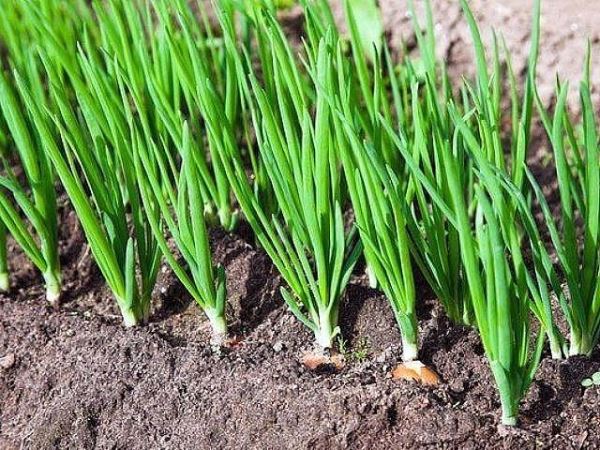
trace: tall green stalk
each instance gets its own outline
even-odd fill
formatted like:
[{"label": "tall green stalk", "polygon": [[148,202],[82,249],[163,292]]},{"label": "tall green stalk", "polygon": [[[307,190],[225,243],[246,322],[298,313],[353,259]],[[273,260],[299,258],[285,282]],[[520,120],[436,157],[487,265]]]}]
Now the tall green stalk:
[{"label": "tall green stalk", "polygon": [[[174,2],[161,1],[136,3],[119,0],[110,0],[108,8],[97,3],[96,11],[100,19],[100,31],[107,50],[118,60],[138,108],[145,109],[149,119],[144,125],[146,133],[151,132],[159,135],[169,143],[169,151],[176,152],[180,145],[182,135],[181,114],[187,115],[193,128],[202,127],[202,119],[199,113],[198,85],[209,79],[219,92],[223,92],[227,99],[227,114],[237,125],[241,125],[239,99],[224,92],[236,92],[236,82],[225,69],[222,38],[216,35],[207,17],[204,4],[199,8],[200,18],[196,17],[187,2],[178,0]],[[212,143],[199,141],[197,145],[205,154],[203,163],[198,166],[206,218],[230,231],[237,226],[238,215],[234,208],[231,188]],[[235,10],[226,1],[219,4],[220,13],[232,17]]]},{"label": "tall green stalk", "polygon": [[[600,161],[598,143],[599,132],[591,96],[590,81],[591,53],[588,47],[585,73],[580,88],[582,122],[580,127],[576,127],[567,112],[568,85],[559,83],[557,89],[558,100],[552,118],[538,100],[538,107],[553,150],[560,200],[560,221],[558,226],[547,201],[532,175],[528,172],[529,178],[544,213],[545,225],[550,235],[554,251],[558,258],[558,267],[566,280],[566,292],[560,284],[551,265],[546,272],[548,282],[551,283],[569,327],[569,355],[590,355],[600,339],[600,200],[598,193],[600,186]],[[541,240],[535,250],[545,259],[549,258]]]},{"label": "tall green stalk", "polygon": [[[135,325],[147,319],[150,310],[151,296],[160,262],[160,252],[144,215],[131,151],[133,142],[128,123],[129,102],[114,72],[116,67],[109,57],[103,62],[89,40],[74,61],[64,56],[70,50],[54,42],[48,53],[42,54],[52,98],[57,112],[50,111],[34,100],[26,86],[18,82],[20,92],[24,99],[24,104],[40,137],[40,143],[62,183],[79,218],[93,255],[115,297],[126,326]],[[145,214],[156,214],[156,211],[145,210]]]},{"label": "tall green stalk", "polygon": [[[260,155],[264,163],[282,215],[270,216],[255,195],[241,158],[241,152],[232,126],[217,92],[205,83],[202,98],[202,110],[209,131],[223,158],[225,168],[241,208],[262,246],[275,264],[289,287],[281,289],[282,296],[295,316],[312,330],[319,348],[330,348],[339,330],[338,323],[340,298],[361,250],[353,230],[346,231],[340,200],[340,166],[339,145],[333,126],[332,112],[327,98],[336,91],[335,68],[329,63],[336,54],[338,43],[332,33],[318,42],[308,42],[307,55],[318,55],[307,60],[308,70],[313,78],[309,79],[299,69],[292,52],[279,25],[269,11],[258,6],[253,15],[259,33],[269,42],[273,69],[274,95],[262,86],[248,61],[244,64],[242,55],[235,57],[230,67],[237,70],[243,94],[249,99]],[[230,30],[225,42],[232,55],[238,54]],[[307,94],[314,91],[316,108],[313,116],[309,111]],[[249,71],[249,80],[244,81],[243,72]]]},{"label": "tall green stalk", "polygon": [[[7,292],[10,287],[9,266],[8,257],[7,240],[8,230],[2,221],[0,221],[0,292]],[[7,149],[8,143],[7,133],[4,129],[4,123],[0,121],[0,156],[5,159],[9,157]],[[2,117],[0,114],[0,120]]]},{"label": "tall green stalk", "polygon": [[[458,127],[453,146],[455,150],[463,141],[477,162],[476,206],[474,223],[470,220],[461,184],[457,162],[450,156],[444,162],[452,196],[452,206],[456,219],[462,257],[470,290],[476,325],[500,393],[502,408],[502,424],[516,426],[519,403],[532,381],[540,361],[544,340],[544,332],[538,333],[536,349],[531,353],[530,344],[532,337],[530,311],[533,290],[539,298],[539,290],[546,288],[544,283],[532,283],[524,263],[519,227],[514,220],[514,199],[509,189],[503,188],[501,183],[502,175],[487,159],[486,155],[463,124],[462,119],[455,116]],[[513,184],[507,177],[504,183]]]},{"label": "tall green stalk", "polygon": [[[225,272],[222,267],[213,267],[207,229],[203,215],[198,213],[203,211],[203,198],[200,186],[201,180],[196,148],[192,143],[187,125],[184,125],[181,147],[182,161],[178,168],[168,158],[168,152],[159,148],[150,138],[143,139],[140,132],[135,134],[136,138],[134,142],[137,179],[146,211],[152,211],[158,207],[160,215],[149,214],[147,218],[156,240],[167,262],[186,289],[203,310],[210,321],[213,333],[212,340],[214,344],[223,344],[227,335],[227,325],[225,317],[226,297]],[[182,265],[168,243],[167,229],[187,266]]]},{"label": "tall green stalk", "polygon": [[[477,88],[467,87],[469,96],[475,107],[473,116],[476,120],[477,131],[472,138],[478,142],[477,146],[484,151],[486,159],[502,172],[509,176],[513,184],[521,190],[526,199],[530,198],[528,186],[526,182],[526,160],[529,149],[535,92],[535,78],[539,50],[541,1],[536,0],[533,8],[531,41],[528,70],[520,98],[509,52],[505,49],[509,89],[508,94],[511,106],[511,131],[508,149],[509,158],[507,159],[501,133],[503,120],[501,101],[503,97],[501,64],[498,41],[494,36],[493,69],[491,75],[488,71],[486,55],[477,23],[466,1],[460,0],[473,39],[477,72]],[[531,309],[543,326],[547,334],[553,358],[560,359],[563,354],[563,338],[556,324],[549,295],[535,295],[531,304]],[[522,227],[514,230],[514,234],[511,238],[516,243],[526,240],[526,229]],[[510,206],[512,213],[517,213],[518,207],[517,202],[513,200]]]},{"label": "tall green stalk", "polygon": [[[384,165],[383,161],[370,145],[361,143],[360,136],[352,126],[352,110],[346,108],[345,122],[336,123],[336,129],[345,128],[349,142],[347,150],[341,151],[348,187],[352,201],[354,215],[364,247],[364,255],[381,288],[389,300],[402,335],[403,351],[403,361],[410,361],[418,358],[418,328],[415,305],[416,296],[406,216],[409,212],[404,183],[399,180],[396,174]],[[341,104],[347,104],[347,97],[342,96]]]},{"label": "tall green stalk", "polygon": [[[15,79],[8,74],[0,74],[2,97],[1,111],[5,116],[13,147],[8,150],[17,156],[24,173],[22,177],[13,173],[13,161],[3,157],[1,216],[5,218],[5,225],[25,254],[42,273],[46,283],[46,295],[51,304],[56,304],[60,296],[61,280],[58,250],[56,196],[54,184],[55,178],[51,165],[40,144],[40,138],[34,126],[32,117],[25,110],[21,93],[15,91]],[[39,25],[53,29],[54,38],[62,42],[73,42],[89,20],[89,9],[84,0],[69,2],[62,0],[21,2],[14,0],[4,0],[0,17],[0,38],[6,50],[7,67],[20,73],[21,80],[38,104],[50,109],[54,108],[44,90],[44,80],[37,55],[37,48],[46,44],[45,35]],[[7,285],[5,250],[5,236],[2,240],[1,284]]]},{"label": "tall green stalk", "polygon": [[[53,305],[57,305],[61,292],[61,279],[58,246],[56,191],[54,185],[54,174],[49,160],[40,142],[41,136],[36,132],[35,118],[25,112],[25,99],[22,92],[16,92],[13,88],[14,81],[0,72],[0,110],[3,114],[14,143],[15,152],[18,156],[24,172],[24,182],[20,182],[8,161],[3,157],[4,174],[0,178],[0,218],[27,256],[41,272],[46,284],[46,299]],[[46,99],[39,89],[42,82],[39,77],[36,59],[31,59],[29,74],[31,80],[28,84],[22,77],[17,80],[21,86],[28,85],[27,89],[32,91],[38,103],[46,104]],[[4,236],[2,244],[4,254],[6,245]]]}]

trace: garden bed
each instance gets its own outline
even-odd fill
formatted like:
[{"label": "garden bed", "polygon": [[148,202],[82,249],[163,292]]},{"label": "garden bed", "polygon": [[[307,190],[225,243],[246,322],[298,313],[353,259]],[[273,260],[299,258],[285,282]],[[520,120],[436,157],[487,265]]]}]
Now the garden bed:
[{"label": "garden bed", "polygon": [[312,344],[311,334],[293,317],[275,291],[279,281],[267,257],[255,249],[246,235],[213,235],[216,258],[228,269],[232,321],[240,345],[218,357],[211,352],[205,320],[197,306],[180,291],[173,279],[161,279],[156,309],[147,327],[123,329],[119,313],[95,269],[91,267],[81,235],[70,228],[71,242],[62,242],[67,285],[75,296],[67,299],[59,312],[45,306],[44,294],[31,268],[15,259],[15,288],[10,296],[0,296],[0,357],[11,353],[16,358],[12,367],[0,369],[1,426],[0,448],[140,448],[412,448],[421,447],[480,448],[593,448],[598,445],[600,390],[581,387],[580,379],[600,369],[599,353],[590,360],[582,357],[559,363],[545,357],[522,408],[520,429],[505,431],[496,426],[500,402],[476,332],[449,324],[437,302],[428,299],[419,314],[422,340],[422,359],[439,373],[443,382],[435,389],[389,379],[389,372],[401,355],[398,330],[385,297],[368,288],[365,277],[355,277],[346,292],[341,323],[346,342],[346,367],[339,373],[313,373],[298,362],[301,356]]},{"label": "garden bed", "polygon": [[[240,343],[216,356],[208,343],[210,334],[204,315],[168,271],[161,271],[149,326],[125,329],[113,300],[91,258],[75,216],[63,200],[61,211],[61,254],[66,295],[59,311],[47,306],[39,275],[11,241],[11,293],[0,297],[0,448],[114,448],[133,449],[164,448],[384,448],[597,448],[600,444],[600,390],[581,387],[581,380],[600,369],[600,354],[558,362],[545,357],[521,409],[519,429],[498,428],[499,404],[497,392],[477,334],[469,329],[451,325],[422,280],[418,282],[421,359],[441,376],[442,382],[436,388],[392,380],[388,374],[401,357],[400,335],[388,303],[382,294],[368,288],[364,267],[358,267],[343,299],[341,323],[346,366],[338,373],[313,373],[298,362],[304,352],[312,348],[313,336],[291,314],[279,296],[280,278],[266,255],[258,249],[246,224],[233,234],[215,232],[210,236],[215,260],[227,270],[228,320]],[[549,39],[542,40],[540,78],[547,99],[552,95],[552,74],[556,69],[575,81],[579,78],[584,41],[600,12],[600,8],[583,1],[573,2],[577,17],[548,0],[543,27]],[[501,7],[495,2],[474,2],[483,30],[492,24],[506,35],[520,70],[524,67],[528,35],[530,6],[512,0]],[[471,66],[468,32],[453,2],[439,2],[440,47],[449,61],[451,73],[460,73]],[[389,1],[382,4],[392,41],[397,40],[405,23],[403,3]]]}]

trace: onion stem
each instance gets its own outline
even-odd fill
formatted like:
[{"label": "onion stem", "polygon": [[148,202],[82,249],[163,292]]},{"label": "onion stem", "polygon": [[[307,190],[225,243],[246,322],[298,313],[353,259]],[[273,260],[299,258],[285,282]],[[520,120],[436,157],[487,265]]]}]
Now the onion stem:
[{"label": "onion stem", "polygon": [[10,286],[10,280],[9,273],[7,272],[0,272],[0,291],[2,292],[6,292],[9,290]]},{"label": "onion stem", "polygon": [[328,349],[332,348],[333,344],[333,340],[336,334],[336,330],[331,321],[330,317],[326,313],[320,317],[319,324],[314,333],[315,335],[316,342],[321,349]]},{"label": "onion stem", "polygon": [[205,313],[210,323],[213,337],[222,338],[227,336],[228,329],[225,317],[223,313],[218,311],[214,309],[206,309]]},{"label": "onion stem", "polygon": [[0,222],[0,292],[7,292],[10,287],[10,283],[8,266],[7,243],[7,230],[3,223]]},{"label": "onion stem", "polygon": [[123,319],[123,323],[126,328],[129,328],[137,326],[139,324],[139,320],[138,316],[134,310],[135,309],[133,309],[129,307],[127,308],[122,308],[121,310],[121,314]]},{"label": "onion stem", "polygon": [[61,279],[60,274],[54,271],[50,270],[43,274],[43,277],[45,281],[46,291],[46,299],[51,306],[57,306],[60,299],[61,293]]}]

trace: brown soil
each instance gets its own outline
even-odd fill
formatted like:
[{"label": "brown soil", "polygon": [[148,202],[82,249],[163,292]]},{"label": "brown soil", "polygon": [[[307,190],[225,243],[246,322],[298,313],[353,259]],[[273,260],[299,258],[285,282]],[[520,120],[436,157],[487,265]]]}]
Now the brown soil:
[{"label": "brown soil", "polygon": [[[538,75],[541,96],[547,103],[553,98],[556,73],[564,80],[570,82],[572,90],[572,104],[578,103],[577,86],[581,78],[586,45],[589,38],[593,46],[593,61],[600,61],[600,28],[597,23],[600,18],[600,3],[585,0],[542,0],[541,26],[542,30]],[[492,43],[492,29],[505,40],[511,53],[516,73],[525,73],[528,56],[533,0],[469,0],[470,4],[479,23],[484,42]],[[474,73],[472,42],[468,28],[464,22],[458,0],[433,0],[436,23],[436,35],[439,56],[445,60],[452,75],[457,78]],[[409,43],[415,39],[410,30],[410,16],[407,12],[408,0],[384,0],[380,2],[392,44],[399,45],[403,40]],[[600,87],[600,65],[592,64],[592,85]],[[414,0],[418,13],[422,13],[422,1]]]},{"label": "brown soil", "polygon": [[[148,326],[127,330],[121,326],[119,315],[91,259],[73,212],[62,208],[61,248],[67,294],[58,312],[45,306],[40,277],[18,250],[11,244],[13,291],[0,297],[0,449],[99,448],[121,449],[190,448],[283,449],[287,448],[368,449],[409,448],[600,448],[600,389],[582,387],[580,381],[600,369],[600,354],[559,363],[545,358],[522,408],[520,429],[508,430],[498,427],[499,403],[479,339],[473,331],[450,324],[426,288],[421,289],[420,315],[422,360],[436,370],[443,380],[436,388],[390,380],[389,373],[401,355],[398,330],[386,300],[357,275],[349,285],[342,308],[342,330],[346,341],[346,367],[339,373],[312,373],[297,361],[312,345],[312,335],[288,312],[278,293],[280,280],[266,256],[254,246],[250,231],[243,226],[235,235],[214,232],[212,240],[216,260],[227,268],[231,323],[242,344],[218,356],[211,352],[205,318],[166,269],[159,279],[155,309]],[[547,0],[544,17],[546,39],[542,56],[541,70],[548,79],[557,67],[568,77],[578,78],[585,30],[592,31],[600,6],[581,0],[566,2]],[[517,56],[525,53],[530,7],[515,0],[501,2],[473,2],[484,26],[493,24],[506,35]],[[468,38],[454,1],[437,1],[441,48],[454,70],[468,69]],[[382,2],[392,41],[406,30],[404,1]]]},{"label": "brown soil", "polygon": [[158,291],[158,304],[148,326],[131,330],[123,329],[113,303],[88,259],[81,235],[71,228],[77,238],[63,252],[70,295],[59,312],[45,306],[38,278],[24,263],[15,269],[14,284],[22,288],[0,298],[0,357],[11,354],[16,358],[13,366],[0,370],[0,448],[114,448],[131,449],[166,448],[416,448],[508,448],[519,445],[528,448],[574,448],[598,446],[600,390],[582,388],[579,381],[600,368],[598,357],[558,363],[545,359],[522,409],[521,430],[508,431],[497,428],[499,407],[494,386],[475,332],[449,324],[436,302],[426,295],[421,309],[422,359],[440,374],[443,383],[433,389],[391,380],[388,375],[401,353],[397,328],[384,297],[366,287],[364,277],[354,279],[346,294],[342,327],[347,341],[347,365],[341,373],[313,374],[298,362],[303,351],[310,348],[312,338],[283,305],[275,290],[279,282],[267,258],[242,236],[217,234],[212,238],[217,260],[228,268],[232,323],[243,344],[219,356],[211,354],[204,318],[171,278],[162,278]]}]

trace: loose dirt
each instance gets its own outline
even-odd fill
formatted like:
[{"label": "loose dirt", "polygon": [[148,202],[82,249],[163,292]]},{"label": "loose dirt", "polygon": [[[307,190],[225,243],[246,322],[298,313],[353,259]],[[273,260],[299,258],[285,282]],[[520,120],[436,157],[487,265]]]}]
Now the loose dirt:
[{"label": "loose dirt", "polygon": [[[520,428],[511,431],[498,427],[499,402],[477,333],[449,323],[434,298],[423,285],[419,290],[422,360],[439,374],[442,382],[434,388],[393,380],[389,374],[401,356],[397,327],[385,298],[368,286],[360,267],[345,293],[342,318],[346,364],[340,373],[312,373],[298,362],[304,352],[311,349],[312,336],[288,311],[277,292],[281,282],[268,258],[255,246],[251,233],[244,224],[236,234],[213,233],[211,240],[216,259],[228,272],[229,319],[242,344],[220,355],[211,353],[206,322],[199,310],[166,269],[160,277],[153,314],[147,327],[126,330],[92,260],[73,212],[65,205],[61,213],[61,250],[67,294],[59,311],[45,306],[40,276],[11,243],[12,291],[0,297],[0,359],[11,363],[0,364],[0,449],[54,449],[275,449],[526,448],[600,448],[600,389],[582,387],[580,381],[600,369],[600,354],[559,363],[545,358],[522,408]],[[586,35],[597,42],[600,2],[545,0],[543,19],[544,35],[540,66],[545,98],[551,100],[554,71],[575,82],[579,79]],[[521,74],[525,68],[531,1],[502,1],[473,1],[474,8],[484,30],[493,25],[515,53],[515,66]],[[471,68],[470,39],[455,1],[435,2],[440,52],[456,75]],[[404,0],[381,2],[391,43],[410,38]]]}]

